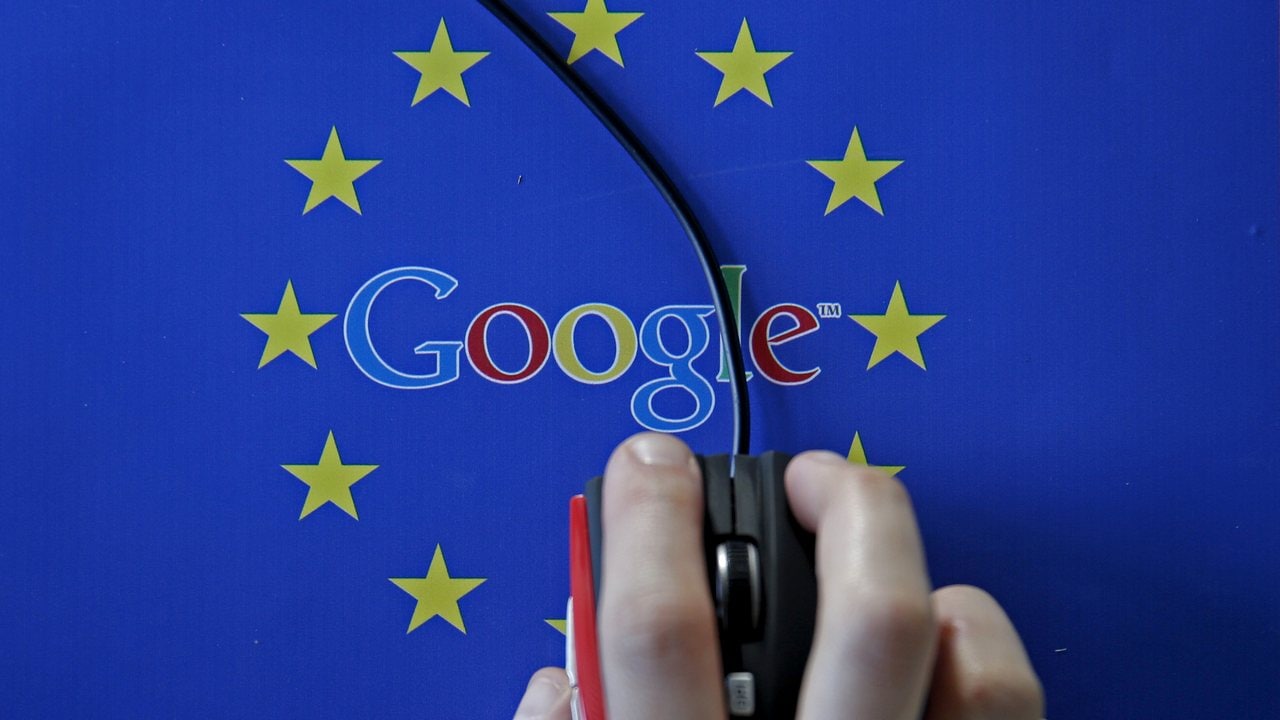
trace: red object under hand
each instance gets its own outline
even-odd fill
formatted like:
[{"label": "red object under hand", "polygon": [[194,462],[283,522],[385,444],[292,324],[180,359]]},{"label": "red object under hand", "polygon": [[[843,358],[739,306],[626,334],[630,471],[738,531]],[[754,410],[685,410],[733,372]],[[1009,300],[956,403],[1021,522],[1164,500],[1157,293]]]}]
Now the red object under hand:
[{"label": "red object under hand", "polygon": [[600,674],[596,628],[596,603],[586,502],[581,494],[570,499],[570,578],[575,656],[579,697],[586,720],[605,720],[604,697]]}]

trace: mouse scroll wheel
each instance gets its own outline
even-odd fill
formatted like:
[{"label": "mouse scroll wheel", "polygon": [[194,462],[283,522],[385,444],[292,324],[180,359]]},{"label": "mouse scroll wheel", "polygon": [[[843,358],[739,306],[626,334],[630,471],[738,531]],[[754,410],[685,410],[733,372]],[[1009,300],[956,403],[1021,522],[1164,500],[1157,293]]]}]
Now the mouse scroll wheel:
[{"label": "mouse scroll wheel", "polygon": [[740,540],[731,540],[720,543],[716,549],[715,596],[719,621],[723,632],[738,634],[753,634],[759,626],[761,598],[761,577],[758,551],[754,544]]}]

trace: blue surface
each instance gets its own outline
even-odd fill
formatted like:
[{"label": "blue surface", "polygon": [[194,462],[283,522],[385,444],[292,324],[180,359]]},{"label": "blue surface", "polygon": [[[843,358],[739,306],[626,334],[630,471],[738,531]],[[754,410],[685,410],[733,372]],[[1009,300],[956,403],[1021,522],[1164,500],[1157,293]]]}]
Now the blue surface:
[{"label": "blue surface", "polygon": [[[382,388],[359,371],[343,342],[342,315],[363,283],[391,267],[431,266],[460,281],[444,301],[407,282],[385,293],[373,333],[389,364],[429,373],[417,344],[460,339],[479,310],[506,300],[534,307],[549,324],[589,300],[616,304],[637,326],[658,306],[708,303],[699,268],[671,215],[627,155],[546,69],[486,12],[469,2],[389,3],[98,3],[59,5],[10,0],[0,11],[0,265],[5,269],[0,511],[0,699],[11,717],[509,717],[531,669],[560,660],[563,639],[542,620],[561,617],[567,592],[565,502],[637,425],[631,394],[665,372],[642,355],[618,381],[592,387],[569,379],[552,360],[530,381],[508,386],[483,380],[463,358],[458,381],[418,392]],[[1017,622],[1047,690],[1050,718],[1280,718],[1280,516],[1280,338],[1277,7],[1274,2],[1055,5],[1050,3],[702,4],[614,0],[609,8],[646,13],[618,36],[626,69],[593,52],[575,65],[640,132],[691,198],[725,263],[744,264],[743,326],[775,303],[840,302],[844,314],[881,314],[897,280],[913,312],[948,316],[920,338],[927,372],[898,354],[867,370],[874,336],[842,316],[777,352],[791,368],[822,367],[813,382],[788,388],[753,378],[754,450],[846,449],[858,430],[872,462],[900,465],[919,508],[935,583],[972,582],[992,590]],[[795,51],[767,75],[773,108],[742,92],[712,108],[721,75],[693,50],[728,50],[745,14],[760,49]],[[359,522],[329,504],[299,521],[305,486],[279,465],[315,462],[330,430],[346,462],[380,465],[353,489]],[[905,161],[878,183],[883,218],[855,200],[823,216],[831,184],[804,161],[839,158],[856,124],[870,158]],[[442,16],[458,49],[492,52],[463,75],[471,107],[440,91],[411,108],[417,73],[391,53],[427,49]],[[414,601],[387,578],[424,576],[438,543],[454,576],[487,578],[460,602],[466,635],[436,617],[406,636]],[[305,312],[340,316],[311,336],[317,370],[288,353],[257,370],[265,336],[239,315],[273,312],[289,279]],[[334,125],[348,157],[383,161],[355,183],[362,215],[332,199],[303,215],[310,182],[283,160],[319,157]],[[728,449],[728,386],[719,382],[711,419],[683,436],[702,453]],[[573,37],[544,12],[582,10],[580,2],[517,5],[562,52]],[[515,325],[492,326],[498,366],[518,367],[523,346]],[[610,361],[603,327],[583,325],[577,346],[591,368]],[[708,379],[719,369],[714,344],[694,366]]]}]

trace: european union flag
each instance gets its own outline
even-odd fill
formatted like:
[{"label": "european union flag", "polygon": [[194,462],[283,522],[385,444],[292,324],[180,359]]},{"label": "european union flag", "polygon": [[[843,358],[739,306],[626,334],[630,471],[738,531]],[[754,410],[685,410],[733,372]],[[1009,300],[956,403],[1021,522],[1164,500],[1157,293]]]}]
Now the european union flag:
[{"label": "european union flag", "polygon": [[[645,428],[676,433],[701,453],[727,452],[732,418],[727,369],[702,270],[665,201],[602,125],[505,26],[474,2],[261,3],[7,2],[0,12],[0,258],[5,272],[0,509],[0,712],[5,717],[503,718],[511,715],[532,669],[563,660],[568,503],[620,439]],[[898,474],[916,500],[935,582],[981,584],[1007,607],[1045,684],[1050,718],[1280,718],[1277,595],[1280,591],[1280,363],[1280,104],[1276,2],[948,3],[691,3],[666,0],[519,0],[515,8],[634,129],[688,197],[720,257],[748,362],[753,451],[829,448]]]}]

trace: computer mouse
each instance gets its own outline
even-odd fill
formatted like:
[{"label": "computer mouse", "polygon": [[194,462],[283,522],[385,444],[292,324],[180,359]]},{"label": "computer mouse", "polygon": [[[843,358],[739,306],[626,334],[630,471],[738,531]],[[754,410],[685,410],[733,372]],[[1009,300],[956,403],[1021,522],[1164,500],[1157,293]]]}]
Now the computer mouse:
[{"label": "computer mouse", "polygon": [[[788,506],[783,475],[791,457],[777,451],[754,456],[697,456],[705,491],[703,541],[708,580],[716,613],[728,714],[731,718],[793,719],[813,633],[817,596],[814,559],[815,537],[799,524]],[[575,719],[605,720],[596,649],[595,602],[609,573],[603,565],[603,542],[606,534],[601,507],[604,479],[598,476],[588,482],[584,493],[571,502],[571,636],[566,643],[571,684],[575,686]]]}]

